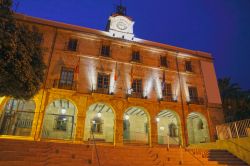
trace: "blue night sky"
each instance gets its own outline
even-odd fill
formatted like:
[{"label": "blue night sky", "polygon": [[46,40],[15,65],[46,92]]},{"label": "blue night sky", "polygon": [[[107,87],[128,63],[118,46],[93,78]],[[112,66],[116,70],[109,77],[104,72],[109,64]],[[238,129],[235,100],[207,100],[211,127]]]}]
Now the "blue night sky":
[{"label": "blue night sky", "polygon": [[[218,78],[230,76],[233,82],[239,83],[243,89],[250,89],[250,34],[250,0],[143,0],[124,0],[123,4],[127,7],[128,15],[134,19],[135,23],[134,30],[136,37],[163,43],[185,48],[203,51],[212,53],[215,60],[215,65]],[[15,0],[15,2],[19,1],[17,12],[37,17],[78,25],[96,29],[104,30],[109,16],[115,10],[115,4],[119,4],[119,0]]]}]

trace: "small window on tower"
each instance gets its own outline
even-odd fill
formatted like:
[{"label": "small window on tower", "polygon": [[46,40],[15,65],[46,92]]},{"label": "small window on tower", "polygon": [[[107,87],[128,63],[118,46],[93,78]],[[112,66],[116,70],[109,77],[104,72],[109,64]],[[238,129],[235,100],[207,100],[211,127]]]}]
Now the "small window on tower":
[{"label": "small window on tower", "polygon": [[132,61],[136,62],[140,62],[141,58],[140,57],[140,52],[138,51],[133,51],[132,54]]},{"label": "small window on tower", "polygon": [[68,50],[71,51],[76,51],[77,49],[78,40],[76,39],[69,39],[68,46]]}]

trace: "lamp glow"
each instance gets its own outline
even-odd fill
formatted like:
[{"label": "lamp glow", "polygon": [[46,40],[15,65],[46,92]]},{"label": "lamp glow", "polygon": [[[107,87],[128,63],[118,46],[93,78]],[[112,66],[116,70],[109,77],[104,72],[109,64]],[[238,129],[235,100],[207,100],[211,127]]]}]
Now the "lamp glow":
[{"label": "lamp glow", "polygon": [[97,113],[97,117],[101,118],[100,117],[103,115],[101,113]]},{"label": "lamp glow", "polygon": [[159,116],[158,118],[157,116],[156,121],[159,122],[160,120]]},{"label": "lamp glow", "polygon": [[161,125],[160,130],[162,130],[163,132],[164,128],[163,125],[162,127]]},{"label": "lamp glow", "polygon": [[125,115],[125,120],[129,120],[129,115]]},{"label": "lamp glow", "polygon": [[64,108],[62,108],[61,111],[62,114],[66,114],[66,109]]}]

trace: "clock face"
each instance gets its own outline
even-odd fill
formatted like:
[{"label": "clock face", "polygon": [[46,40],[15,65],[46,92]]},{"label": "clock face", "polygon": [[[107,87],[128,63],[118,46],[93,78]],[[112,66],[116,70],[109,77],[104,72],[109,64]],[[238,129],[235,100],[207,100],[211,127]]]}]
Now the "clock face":
[{"label": "clock face", "polygon": [[128,23],[127,22],[123,20],[119,20],[118,22],[117,20],[116,27],[120,30],[126,30],[128,27]]}]

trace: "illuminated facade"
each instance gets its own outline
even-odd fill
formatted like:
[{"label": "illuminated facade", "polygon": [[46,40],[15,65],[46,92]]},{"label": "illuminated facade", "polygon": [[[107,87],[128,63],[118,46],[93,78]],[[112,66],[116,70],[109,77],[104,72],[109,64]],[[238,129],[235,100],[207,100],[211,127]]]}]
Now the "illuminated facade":
[{"label": "illuminated facade", "polygon": [[192,144],[214,140],[216,133],[215,125],[223,122],[223,117],[220,98],[213,63],[213,59],[210,54],[167,45],[136,38],[133,32],[133,20],[126,16],[124,8],[118,8],[119,10],[109,18],[106,31],[102,31],[21,15],[16,15],[17,19],[21,22],[38,27],[44,38],[42,45],[44,49],[44,60],[48,67],[45,84],[38,94],[31,101],[21,101],[5,97],[0,99],[0,132],[1,138],[32,139],[39,141],[68,141],[78,143],[84,143],[91,139],[90,131],[92,130],[97,142],[119,145],[133,143],[153,145],[172,144]]}]

